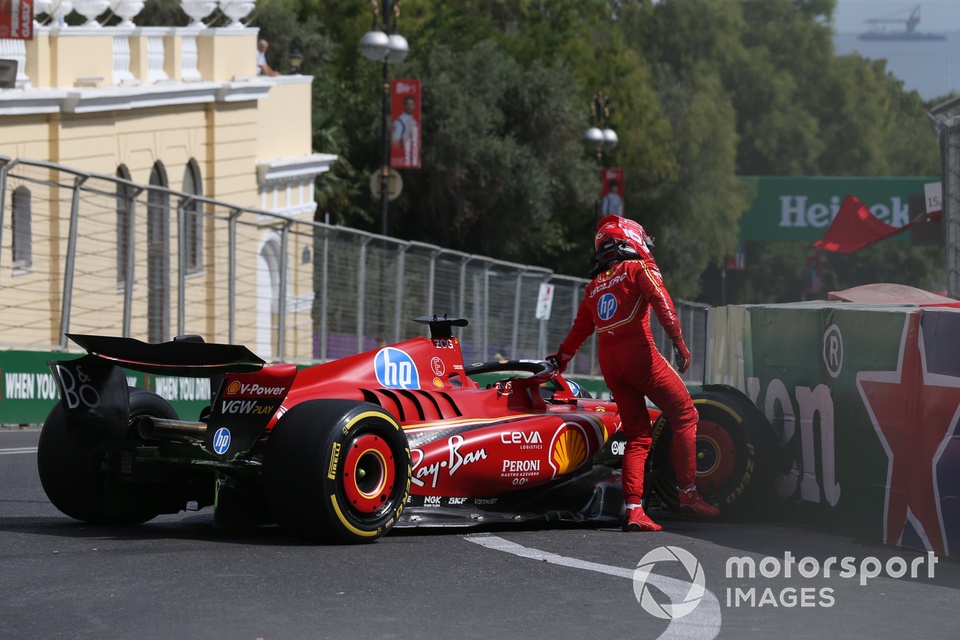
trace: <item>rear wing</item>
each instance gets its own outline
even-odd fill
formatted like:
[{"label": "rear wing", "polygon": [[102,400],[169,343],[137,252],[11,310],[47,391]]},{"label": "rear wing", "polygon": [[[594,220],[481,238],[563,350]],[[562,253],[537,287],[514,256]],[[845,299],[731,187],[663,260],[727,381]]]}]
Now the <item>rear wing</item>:
[{"label": "rear wing", "polygon": [[244,346],[203,342],[199,337],[183,336],[164,343],[150,344],[131,338],[90,335],[66,334],[71,340],[91,354],[125,368],[141,372],[190,377],[212,377],[230,373],[247,373],[261,370],[266,363]]}]

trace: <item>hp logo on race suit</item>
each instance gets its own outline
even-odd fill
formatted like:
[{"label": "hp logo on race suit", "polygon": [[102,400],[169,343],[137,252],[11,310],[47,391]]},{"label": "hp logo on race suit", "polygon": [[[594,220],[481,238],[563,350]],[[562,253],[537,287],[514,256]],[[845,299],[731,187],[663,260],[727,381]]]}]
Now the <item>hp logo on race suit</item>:
[{"label": "hp logo on race suit", "polygon": [[378,352],[375,358],[375,371],[378,382],[385,388],[420,389],[418,370],[412,358],[402,350],[390,347],[386,347]]},{"label": "hp logo on race suit", "polygon": [[612,294],[606,293],[601,296],[597,304],[597,312],[600,319],[605,320],[610,320],[614,315],[617,309],[617,300]]},{"label": "hp logo on race suit", "polygon": [[218,455],[222,455],[228,451],[231,440],[231,432],[226,428],[219,428],[215,434],[213,440],[213,449]]}]

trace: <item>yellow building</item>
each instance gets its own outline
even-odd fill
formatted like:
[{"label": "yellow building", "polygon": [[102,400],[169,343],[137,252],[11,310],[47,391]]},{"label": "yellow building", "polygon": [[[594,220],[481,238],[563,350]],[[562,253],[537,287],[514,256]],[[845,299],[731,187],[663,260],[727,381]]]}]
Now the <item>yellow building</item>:
[{"label": "yellow building", "polygon": [[[208,1],[182,0],[194,23],[186,27],[136,27],[129,19],[128,0],[113,0],[115,14],[128,19],[119,26],[101,27],[95,20],[108,9],[106,0],[78,0],[77,9],[89,19],[85,26],[36,26],[32,41],[0,40],[0,58],[16,63],[15,87],[0,90],[0,155],[5,158],[0,220],[0,347],[62,348],[66,341],[61,332],[123,334],[153,342],[166,340],[182,330],[256,346],[262,357],[272,356],[278,337],[275,322],[278,294],[308,313],[313,291],[308,271],[292,282],[280,249],[297,257],[311,250],[312,237],[286,233],[297,220],[312,220],[316,207],[313,184],[317,176],[328,170],[336,157],[311,150],[311,75],[257,76],[256,64],[258,29],[244,27],[239,20],[253,8],[253,2],[221,0],[221,10],[235,21],[230,27],[205,28],[199,20],[216,5]],[[53,11],[52,25],[67,7],[37,0],[37,11]],[[228,312],[223,307],[226,299],[237,301]]]}]

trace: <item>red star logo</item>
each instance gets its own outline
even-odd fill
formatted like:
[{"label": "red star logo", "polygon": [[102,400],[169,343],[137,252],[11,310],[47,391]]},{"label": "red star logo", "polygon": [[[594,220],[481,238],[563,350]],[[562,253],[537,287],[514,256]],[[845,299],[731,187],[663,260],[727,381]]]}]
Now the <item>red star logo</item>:
[{"label": "red star logo", "polygon": [[888,456],[888,466],[885,503],[884,543],[900,543],[908,520],[927,548],[939,554],[947,554],[946,541],[936,476],[937,464],[960,416],[960,378],[928,372],[919,312],[906,316],[896,371],[859,372],[857,376],[857,385],[875,430]]}]

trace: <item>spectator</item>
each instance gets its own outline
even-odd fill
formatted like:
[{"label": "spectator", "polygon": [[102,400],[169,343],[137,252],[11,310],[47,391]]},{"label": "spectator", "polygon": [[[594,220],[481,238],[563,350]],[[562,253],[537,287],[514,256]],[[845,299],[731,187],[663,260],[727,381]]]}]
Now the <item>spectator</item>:
[{"label": "spectator", "polygon": [[274,77],[280,75],[279,73],[271,68],[267,62],[266,55],[269,45],[267,40],[262,39],[258,41],[257,54],[257,75]]}]

